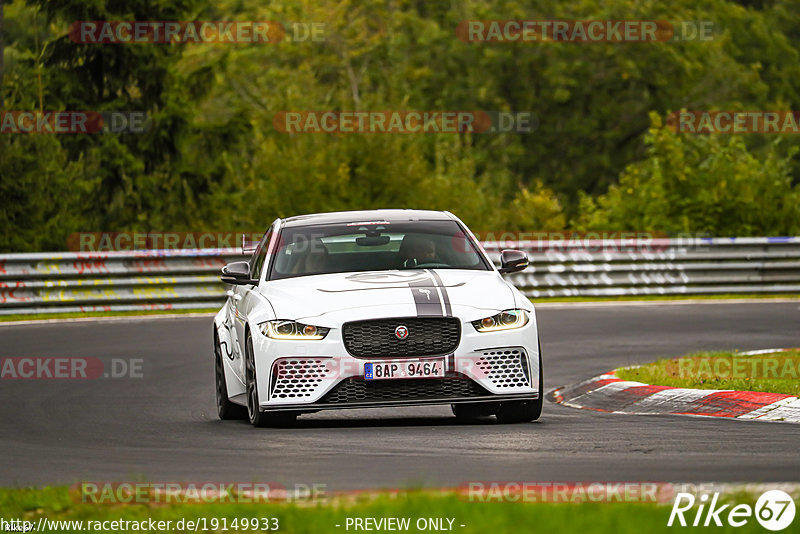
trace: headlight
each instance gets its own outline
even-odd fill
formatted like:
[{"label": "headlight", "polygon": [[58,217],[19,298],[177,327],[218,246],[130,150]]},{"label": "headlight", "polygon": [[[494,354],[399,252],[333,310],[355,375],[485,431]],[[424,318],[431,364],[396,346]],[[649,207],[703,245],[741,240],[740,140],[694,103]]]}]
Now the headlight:
[{"label": "headlight", "polygon": [[489,332],[516,329],[525,326],[529,320],[529,316],[527,311],[520,309],[507,310],[493,316],[484,318],[476,321],[472,321],[472,324],[478,332]]},{"label": "headlight", "polygon": [[262,334],[273,339],[292,340],[322,340],[328,333],[330,328],[319,327],[286,320],[274,320],[259,324],[259,328]]}]

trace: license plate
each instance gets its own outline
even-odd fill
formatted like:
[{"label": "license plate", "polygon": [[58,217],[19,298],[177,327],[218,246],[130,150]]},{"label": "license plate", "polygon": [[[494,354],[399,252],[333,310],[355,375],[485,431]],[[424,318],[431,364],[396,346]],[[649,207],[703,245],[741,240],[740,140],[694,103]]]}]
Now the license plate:
[{"label": "license plate", "polygon": [[365,380],[394,379],[432,378],[445,376],[444,359],[428,359],[426,360],[394,360],[382,362],[373,362],[365,364]]}]

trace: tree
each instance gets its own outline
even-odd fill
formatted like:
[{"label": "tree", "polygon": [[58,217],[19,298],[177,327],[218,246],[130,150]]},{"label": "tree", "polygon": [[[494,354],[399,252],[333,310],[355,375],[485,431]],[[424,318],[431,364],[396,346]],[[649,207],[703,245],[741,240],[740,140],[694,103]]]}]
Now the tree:
[{"label": "tree", "polygon": [[4,73],[4,54],[5,48],[4,25],[4,1],[0,0],[0,109],[5,109],[2,87],[3,89]]},{"label": "tree", "polygon": [[698,232],[721,236],[773,235],[796,235],[800,230],[800,187],[792,185],[790,173],[794,150],[784,157],[778,149],[762,154],[749,151],[741,136],[729,136],[675,133],[663,125],[657,114],[651,114],[652,126],[646,138],[649,153],[643,161],[628,165],[620,177],[618,185],[611,186],[607,193],[594,200],[587,196],[582,199],[582,214],[577,225],[582,230],[623,230],[668,232]]}]

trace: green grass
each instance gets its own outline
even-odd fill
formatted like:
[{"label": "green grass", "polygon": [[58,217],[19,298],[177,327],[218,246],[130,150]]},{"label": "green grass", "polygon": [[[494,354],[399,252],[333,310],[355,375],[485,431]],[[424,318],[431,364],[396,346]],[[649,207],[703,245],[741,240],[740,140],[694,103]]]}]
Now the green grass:
[{"label": "green grass", "polygon": [[752,391],[800,395],[800,350],[761,355],[747,356],[733,352],[701,352],[674,359],[663,359],[640,367],[621,369],[616,373],[619,378],[648,384],[697,389],[728,389],[742,391]]},{"label": "green grass", "polygon": [[[280,533],[339,533],[354,532],[353,527],[345,529],[347,517],[411,517],[411,528],[406,532],[419,532],[414,525],[418,518],[453,518],[453,532],[466,534],[546,532],[640,534],[644,532],[710,531],[706,529],[667,527],[671,504],[609,503],[556,504],[507,502],[499,503],[468,502],[465,498],[453,494],[430,491],[411,491],[398,494],[374,494],[334,499],[327,502],[312,504],[263,503],[259,504],[105,505],[74,502],[71,498],[68,488],[0,490],[0,517],[4,519],[22,519],[37,524],[41,516],[49,520],[90,520],[95,521],[118,520],[194,520],[205,518],[210,532],[224,532],[210,528],[209,520],[226,518],[229,524],[236,518],[278,518]],[[715,532],[747,533],[764,531],[753,518],[743,528],[721,527],[710,528]],[[736,501],[752,504],[755,499],[749,496],[747,501]],[[178,530],[173,526],[170,532],[184,532],[188,529]],[[57,532],[67,533],[80,531],[63,529]]]},{"label": "green grass", "polygon": [[58,313],[32,314],[22,314],[6,315],[0,316],[0,322],[22,321],[33,320],[90,318],[103,317],[122,317],[137,316],[160,315],[179,315],[197,313],[213,313],[219,310],[218,309],[196,309],[162,310],[122,311],[84,312]]}]

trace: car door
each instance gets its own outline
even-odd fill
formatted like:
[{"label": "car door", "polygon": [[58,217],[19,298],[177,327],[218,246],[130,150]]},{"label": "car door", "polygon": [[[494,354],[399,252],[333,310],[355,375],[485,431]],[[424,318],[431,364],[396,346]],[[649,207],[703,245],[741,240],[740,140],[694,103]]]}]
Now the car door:
[{"label": "car door", "polygon": [[[247,322],[248,311],[256,300],[252,294],[259,289],[254,285],[238,285],[233,288],[231,302],[234,320],[234,335],[236,339],[234,343],[238,350],[234,365],[243,380],[245,376],[245,347],[246,342],[245,329]],[[270,242],[274,234],[273,230],[276,226],[277,221],[266,231],[249,261],[251,276],[254,280],[259,280],[265,265],[270,247]]]}]

